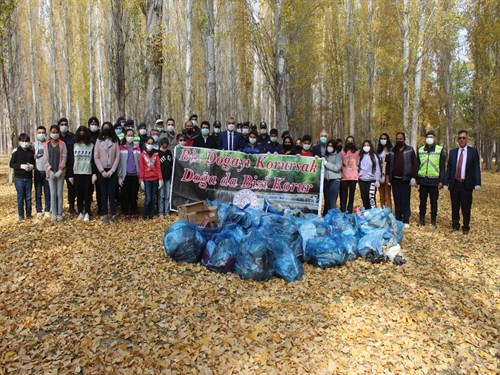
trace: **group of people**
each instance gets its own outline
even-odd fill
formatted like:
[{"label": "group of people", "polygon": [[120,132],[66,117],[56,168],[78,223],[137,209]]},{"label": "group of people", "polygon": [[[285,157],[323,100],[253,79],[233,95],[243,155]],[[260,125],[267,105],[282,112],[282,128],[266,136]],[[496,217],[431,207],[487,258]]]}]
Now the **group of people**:
[{"label": "group of people", "polygon": [[31,142],[28,134],[19,134],[19,146],[12,154],[10,165],[14,170],[19,222],[31,217],[32,183],[34,178],[37,218],[47,217],[54,221],[62,221],[63,186],[66,181],[69,213],[85,221],[90,221],[92,197],[96,191],[98,213],[106,224],[118,222],[117,205],[121,206],[126,222],[138,217],[138,198],[139,186],[144,192],[145,198],[142,213],[144,220],[157,215],[164,217],[169,215],[169,201],[174,149],[176,145],[244,152],[250,154],[268,153],[322,158],[325,166],[324,183],[324,214],[329,210],[337,207],[337,201],[340,196],[340,211],[353,213],[355,192],[358,187],[364,207],[368,209],[376,207],[376,193],[378,189],[381,206],[392,208],[392,199],[396,218],[409,227],[411,213],[410,206],[411,187],[419,185],[420,215],[418,225],[425,225],[427,199],[430,198],[431,224],[436,227],[439,190],[449,188],[452,202],[452,229],[460,229],[460,208],[463,216],[462,232],[468,233],[473,189],[479,189],[481,184],[478,152],[475,148],[467,146],[468,136],[466,130],[458,133],[459,148],[450,151],[447,168],[444,148],[436,143],[436,133],[431,130],[426,133],[426,144],[418,148],[417,152],[405,142],[405,133],[397,132],[394,146],[386,132],[381,135],[376,146],[369,140],[364,140],[359,150],[352,135],[344,139],[331,139],[325,129],[320,132],[319,142],[313,145],[311,136],[306,134],[294,141],[288,131],[284,131],[279,140],[277,128],[269,129],[264,121],[257,126],[248,122],[236,122],[235,117],[228,117],[224,131],[220,121],[214,121],[212,130],[209,121],[203,121],[198,126],[198,116],[194,113],[184,124],[182,131],[177,131],[174,119],[158,119],[149,133],[143,121],[136,126],[133,120],[119,117],[115,123],[105,122],[101,125],[96,117],[90,117],[87,126],[79,126],[75,133],[70,132],[68,119],[62,118],[48,130],[42,126],[37,127],[35,141]]}]

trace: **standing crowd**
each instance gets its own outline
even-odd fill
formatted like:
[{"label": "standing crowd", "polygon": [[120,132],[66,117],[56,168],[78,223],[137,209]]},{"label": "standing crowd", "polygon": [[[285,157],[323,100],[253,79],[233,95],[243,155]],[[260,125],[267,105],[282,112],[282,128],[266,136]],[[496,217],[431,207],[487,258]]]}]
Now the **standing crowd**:
[{"label": "standing crowd", "polygon": [[[138,217],[138,189],[144,191],[143,219],[168,216],[174,146],[178,145],[243,152],[249,154],[267,153],[322,158],[325,166],[324,183],[324,213],[337,207],[337,201],[340,196],[340,211],[353,213],[355,192],[359,189],[364,209],[376,208],[376,196],[378,190],[380,206],[394,208],[395,218],[409,227],[411,214],[410,206],[411,188],[418,185],[420,202],[418,226],[425,225],[428,198],[430,202],[430,223],[436,227],[440,189],[449,189],[452,206],[452,228],[468,234],[473,190],[480,189],[481,184],[479,155],[476,148],[468,146],[468,135],[465,130],[458,133],[458,147],[450,151],[447,163],[444,148],[436,143],[436,133],[431,130],[426,133],[426,143],[415,151],[406,141],[405,133],[397,132],[394,146],[386,132],[381,135],[376,146],[367,138],[358,147],[352,135],[344,139],[331,139],[325,130],[320,132],[319,142],[313,145],[311,135],[304,135],[294,141],[287,130],[280,137],[277,129],[269,129],[264,121],[257,126],[248,122],[237,123],[234,117],[227,118],[225,131],[220,121],[214,121],[212,130],[210,122],[204,121],[198,126],[198,116],[194,114],[184,124],[182,131],[177,131],[174,119],[158,119],[149,133],[144,122],[135,125],[133,120],[119,117],[115,123],[105,122],[101,125],[96,117],[90,117],[87,126],[79,126],[74,133],[70,132],[68,119],[62,118],[48,129],[40,125],[36,131],[36,140],[31,144],[29,134],[19,134],[19,146],[12,154],[10,165],[14,172],[19,221],[32,217],[32,187],[34,179],[37,218],[47,217],[54,221],[62,221],[63,187],[66,182],[69,213],[85,221],[91,220],[91,205],[95,191],[98,213],[105,224],[118,223],[117,205],[127,222]],[[462,227],[460,227],[460,210],[462,214]]]}]

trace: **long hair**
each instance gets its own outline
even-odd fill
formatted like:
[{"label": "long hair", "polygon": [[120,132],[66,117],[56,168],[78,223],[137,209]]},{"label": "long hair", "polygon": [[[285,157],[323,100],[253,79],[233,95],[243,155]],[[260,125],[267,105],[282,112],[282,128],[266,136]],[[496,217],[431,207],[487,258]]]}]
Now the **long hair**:
[{"label": "long hair", "polygon": [[103,123],[101,127],[101,131],[99,137],[100,141],[105,140],[106,136],[106,135],[102,129],[106,126],[107,127],[109,127],[110,131],[107,135],[108,136],[111,138],[112,142],[116,143],[119,142],[119,139],[114,130],[113,127],[112,123],[108,121],[107,121]]},{"label": "long hair", "polygon": [[[392,143],[391,143],[389,135],[386,133],[382,133],[379,138],[377,149],[377,154],[380,154],[384,149],[386,147],[389,149],[387,150],[391,150],[393,147]],[[387,138],[387,142],[385,146],[381,145],[380,140],[380,139],[383,135],[384,136]]]},{"label": "long hair", "polygon": [[361,147],[360,151],[360,155],[358,163],[358,170],[360,169],[362,158],[363,160],[364,155],[369,153],[370,158],[372,162],[372,173],[375,173],[376,169],[376,165],[377,161],[379,161],[378,155],[375,154],[375,152],[373,144],[370,140],[363,140],[362,145],[366,143],[368,143],[370,147],[370,148],[369,152],[367,153],[363,150],[363,146]]},{"label": "long hair", "polygon": [[[76,132],[76,136],[77,142],[82,142],[86,145],[89,145],[90,143],[90,132],[88,128],[84,126],[79,126]],[[83,130],[84,134],[82,138],[80,135],[80,134]]]},{"label": "long hair", "polygon": [[[354,137],[353,136],[350,136],[346,137],[346,139],[344,143],[344,152],[346,152],[350,150],[352,151],[350,152],[354,152],[353,153],[357,151],[357,149],[354,141]],[[347,148],[347,142],[348,144],[347,140],[348,138],[352,138],[353,140],[353,145],[352,149]]]}]

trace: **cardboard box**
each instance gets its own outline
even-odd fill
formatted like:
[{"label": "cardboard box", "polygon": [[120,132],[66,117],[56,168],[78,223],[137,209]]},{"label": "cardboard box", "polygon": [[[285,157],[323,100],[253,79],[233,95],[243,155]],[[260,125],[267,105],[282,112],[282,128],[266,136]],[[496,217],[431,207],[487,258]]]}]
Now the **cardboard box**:
[{"label": "cardboard box", "polygon": [[209,222],[217,222],[218,220],[217,208],[214,206],[210,206],[205,202],[201,201],[197,202],[178,206],[178,214],[180,219],[200,225],[206,226]]}]

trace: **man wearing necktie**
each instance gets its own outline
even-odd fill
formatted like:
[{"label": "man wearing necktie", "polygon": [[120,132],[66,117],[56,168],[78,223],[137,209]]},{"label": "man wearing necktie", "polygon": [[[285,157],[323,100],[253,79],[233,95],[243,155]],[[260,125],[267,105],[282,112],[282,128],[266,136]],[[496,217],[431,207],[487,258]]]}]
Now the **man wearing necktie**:
[{"label": "man wearing necktie", "polygon": [[237,151],[241,148],[242,138],[241,133],[235,132],[235,123],[236,121],[233,116],[227,119],[227,130],[219,133],[219,138],[218,143],[221,150]]},{"label": "man wearing necktie", "polygon": [[463,219],[462,230],[464,234],[468,234],[470,229],[469,225],[470,221],[472,201],[472,194],[473,190],[480,190],[481,186],[480,163],[479,153],[476,148],[467,146],[468,138],[468,133],[464,130],[458,131],[458,141],[459,147],[450,151],[448,159],[448,163],[444,181],[444,190],[449,188],[452,208],[452,226],[453,230],[460,230],[460,211],[461,209]]}]

